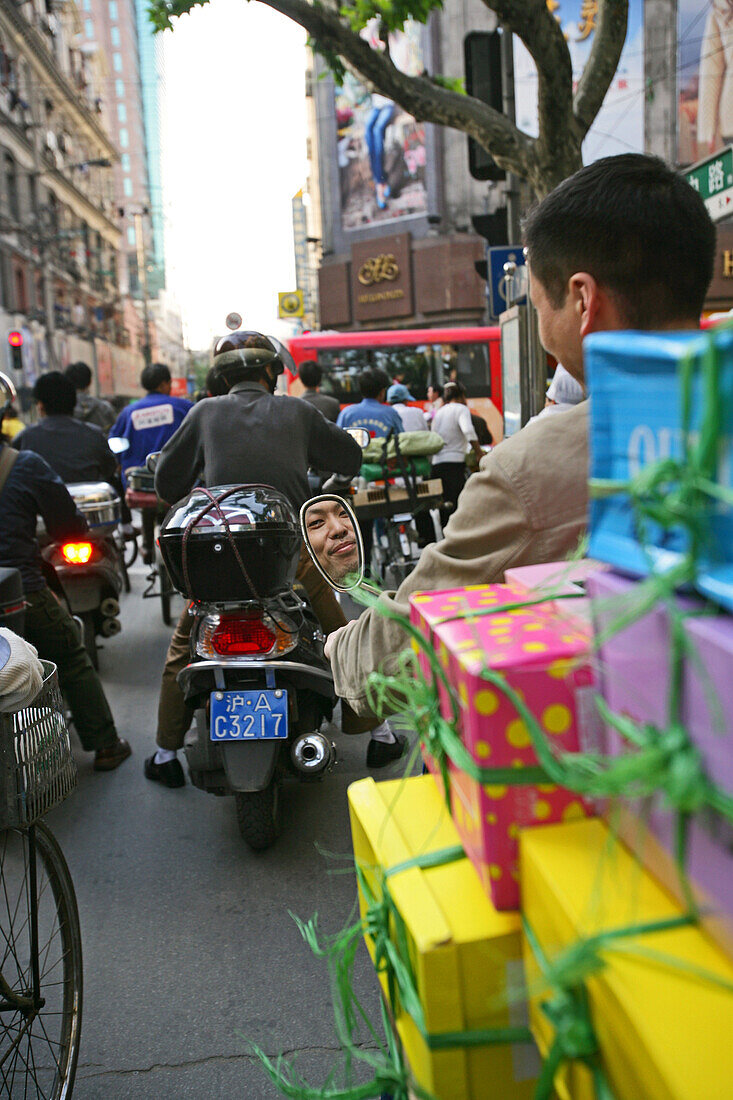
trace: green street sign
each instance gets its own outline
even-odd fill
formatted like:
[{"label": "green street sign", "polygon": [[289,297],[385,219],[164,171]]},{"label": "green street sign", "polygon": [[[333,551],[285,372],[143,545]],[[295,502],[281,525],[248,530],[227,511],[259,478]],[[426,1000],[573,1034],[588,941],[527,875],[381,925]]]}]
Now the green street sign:
[{"label": "green street sign", "polygon": [[728,147],[688,169],[684,173],[688,183],[701,195],[712,219],[719,220],[729,215],[733,215],[733,147]]}]

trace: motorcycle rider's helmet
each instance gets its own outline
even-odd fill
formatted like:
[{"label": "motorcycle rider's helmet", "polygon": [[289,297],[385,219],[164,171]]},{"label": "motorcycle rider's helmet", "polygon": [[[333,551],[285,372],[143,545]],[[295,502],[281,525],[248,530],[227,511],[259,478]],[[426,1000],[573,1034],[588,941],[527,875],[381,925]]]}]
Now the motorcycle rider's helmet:
[{"label": "motorcycle rider's helmet", "polygon": [[211,371],[214,379],[221,379],[228,389],[240,381],[257,381],[263,377],[267,379],[270,390],[274,392],[278,376],[284,372],[283,363],[274,345],[266,336],[254,331],[237,330],[222,337],[215,346]]}]

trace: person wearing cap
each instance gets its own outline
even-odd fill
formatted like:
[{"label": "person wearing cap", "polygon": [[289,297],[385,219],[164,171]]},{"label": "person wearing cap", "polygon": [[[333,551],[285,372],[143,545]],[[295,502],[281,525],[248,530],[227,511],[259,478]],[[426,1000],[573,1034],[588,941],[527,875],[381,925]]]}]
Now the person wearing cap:
[{"label": "person wearing cap", "polygon": [[404,384],[394,382],[387,391],[387,402],[399,415],[402,422],[404,431],[424,431],[426,426],[423,412],[420,408],[406,405],[407,400],[414,403],[415,399]]}]

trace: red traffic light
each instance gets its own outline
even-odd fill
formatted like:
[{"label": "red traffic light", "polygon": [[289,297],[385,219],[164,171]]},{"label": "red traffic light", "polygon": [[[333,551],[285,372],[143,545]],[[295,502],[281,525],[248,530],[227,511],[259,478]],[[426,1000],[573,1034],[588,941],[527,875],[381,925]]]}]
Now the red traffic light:
[{"label": "red traffic light", "polygon": [[11,347],[23,347],[23,336],[21,332],[15,331],[11,331],[8,335],[8,342]]}]

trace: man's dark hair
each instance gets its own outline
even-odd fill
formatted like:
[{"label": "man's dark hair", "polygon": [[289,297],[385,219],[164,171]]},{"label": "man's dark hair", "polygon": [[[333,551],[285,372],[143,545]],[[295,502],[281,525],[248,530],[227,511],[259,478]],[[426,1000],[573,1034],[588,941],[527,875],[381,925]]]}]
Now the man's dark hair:
[{"label": "man's dark hair", "polygon": [[42,404],[47,415],[72,415],[76,402],[76,389],[72,382],[59,371],[51,371],[40,376],[33,387],[33,393],[34,399]]},{"label": "man's dark hair", "polygon": [[299,365],[298,372],[298,376],[303,385],[307,388],[315,388],[319,386],[322,378],[322,370],[315,360],[306,360]]},{"label": "man's dark hair", "polygon": [[154,363],[145,367],[141,373],[140,378],[140,382],[142,386],[147,392],[152,393],[156,391],[161,384],[171,381],[171,372],[167,365],[160,363]]},{"label": "man's dark hair", "polygon": [[90,386],[92,379],[92,372],[88,365],[82,361],[78,361],[68,365],[64,373],[66,378],[70,380],[77,390],[85,390]]},{"label": "man's dark hair", "polygon": [[229,391],[229,386],[213,367],[207,371],[205,382],[206,393],[202,396],[209,396],[213,397],[226,395]]},{"label": "man's dark hair", "polygon": [[655,156],[626,154],[599,160],[571,175],[528,213],[523,226],[531,274],[536,276],[556,309],[565,301],[569,279],[575,272],[587,272],[614,297],[625,322],[630,328],[651,329],[687,322],[698,323],[714,268],[715,229],[700,195],[676,172]]},{"label": "man's dark hair", "polygon": [[466,396],[466,388],[461,382],[455,381],[450,381],[443,386],[442,397],[444,402],[448,403]]},{"label": "man's dark hair", "polygon": [[386,372],[379,368],[371,368],[362,372],[358,377],[358,383],[361,394],[363,398],[376,399],[381,391],[386,389],[390,383],[390,379]]}]

